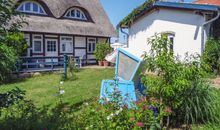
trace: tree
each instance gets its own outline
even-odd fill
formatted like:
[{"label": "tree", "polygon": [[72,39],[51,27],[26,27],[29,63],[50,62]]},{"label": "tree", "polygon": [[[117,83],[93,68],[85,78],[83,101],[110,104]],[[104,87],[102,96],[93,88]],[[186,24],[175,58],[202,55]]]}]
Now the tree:
[{"label": "tree", "polygon": [[25,42],[23,34],[19,32],[19,30],[22,26],[24,22],[25,23],[22,15],[18,13],[15,9],[15,1],[13,0],[0,0],[0,83],[4,82],[7,78],[7,80],[9,79],[17,61],[18,56],[22,55],[27,46],[26,42]]},{"label": "tree", "polygon": [[[168,40],[167,35],[158,34],[150,38],[148,42],[151,47],[150,51],[146,54],[145,59],[146,63],[145,66],[148,71],[156,73],[154,75],[148,74],[144,74],[142,78],[143,83],[147,86],[147,95],[151,97],[155,97],[160,100],[160,103],[170,107],[173,111],[170,117],[167,118],[167,127],[170,123],[174,125],[181,125],[186,124],[188,128],[192,123],[203,123],[207,121],[217,121],[218,117],[216,113],[219,109],[219,105],[220,104],[216,103],[217,99],[215,92],[210,86],[206,79],[206,73],[201,66],[200,61],[200,56],[193,55],[191,56],[187,55],[184,60],[181,60],[176,56],[173,53],[169,48],[171,44]],[[161,121],[162,124],[165,121]]]}]

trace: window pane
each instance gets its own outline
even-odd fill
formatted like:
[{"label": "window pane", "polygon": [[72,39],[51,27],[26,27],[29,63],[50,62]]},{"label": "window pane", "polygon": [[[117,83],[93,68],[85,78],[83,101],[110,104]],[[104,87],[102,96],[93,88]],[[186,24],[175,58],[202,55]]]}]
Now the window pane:
[{"label": "window pane", "polygon": [[56,42],[54,41],[48,41],[47,44],[47,51],[50,52],[56,52]]},{"label": "window pane", "polygon": [[71,17],[75,17],[75,10],[72,10],[71,13]]},{"label": "window pane", "polygon": [[92,47],[90,42],[89,45],[88,52],[91,52],[92,51]]},{"label": "window pane", "polygon": [[79,10],[77,10],[77,15],[76,13],[77,18],[80,18],[80,14],[81,14]]},{"label": "window pane", "polygon": [[33,10],[34,12],[38,12],[38,5],[35,3],[33,3]]},{"label": "window pane", "polygon": [[65,52],[66,50],[66,44],[62,44],[62,51]]},{"label": "window pane", "polygon": [[24,5],[20,6],[18,10],[20,11],[24,11]]},{"label": "window pane", "polygon": [[31,11],[31,3],[26,3],[25,6],[25,11]]},{"label": "window pane", "polygon": [[37,52],[41,52],[41,41],[34,41],[34,51]]},{"label": "window pane", "polygon": [[69,17],[70,17],[70,12],[68,12],[66,16]]},{"label": "window pane", "polygon": [[41,15],[42,14],[44,14],[44,12],[42,8],[40,7],[39,7]]},{"label": "window pane", "polygon": [[81,16],[82,14],[82,19],[85,19],[85,17],[82,13]]},{"label": "window pane", "polygon": [[172,37],[170,37],[170,43],[171,41],[170,50],[173,51],[174,38]]}]

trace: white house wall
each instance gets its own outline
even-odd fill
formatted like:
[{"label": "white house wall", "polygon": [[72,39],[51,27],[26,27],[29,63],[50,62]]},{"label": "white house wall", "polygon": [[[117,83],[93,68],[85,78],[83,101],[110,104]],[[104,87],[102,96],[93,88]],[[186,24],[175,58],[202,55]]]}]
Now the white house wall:
[{"label": "white house wall", "polygon": [[185,53],[194,54],[196,53],[201,54],[201,26],[205,20],[203,16],[199,15],[196,14],[191,11],[181,10],[176,10],[160,9],[147,14],[147,15],[135,22],[129,29],[129,47],[128,49],[134,53],[134,54],[139,55],[143,54],[144,51],[149,51],[150,47],[147,43],[147,39],[154,35],[156,33],[158,33],[170,31],[175,32],[174,45],[174,51],[175,55],[179,55],[184,58]]}]

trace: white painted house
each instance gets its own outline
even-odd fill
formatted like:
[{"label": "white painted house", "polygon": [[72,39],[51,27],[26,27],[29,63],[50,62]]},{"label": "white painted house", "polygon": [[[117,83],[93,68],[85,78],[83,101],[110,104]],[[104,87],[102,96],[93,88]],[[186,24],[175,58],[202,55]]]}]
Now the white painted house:
[{"label": "white painted house", "polygon": [[162,2],[157,2],[151,7],[144,10],[139,14],[137,14],[134,20],[135,21],[128,25],[124,25],[120,28],[128,28],[129,32],[128,43],[128,50],[134,54],[139,56],[148,51],[150,47],[147,42],[148,38],[152,37],[156,33],[164,33],[168,34],[168,38],[173,42],[173,50],[175,55],[179,55],[184,58],[185,53],[193,54],[198,53],[196,54],[201,54],[204,49],[205,43],[208,37],[212,35],[213,28],[211,26],[213,22],[219,18],[219,7],[214,5],[191,4],[187,3]]}]

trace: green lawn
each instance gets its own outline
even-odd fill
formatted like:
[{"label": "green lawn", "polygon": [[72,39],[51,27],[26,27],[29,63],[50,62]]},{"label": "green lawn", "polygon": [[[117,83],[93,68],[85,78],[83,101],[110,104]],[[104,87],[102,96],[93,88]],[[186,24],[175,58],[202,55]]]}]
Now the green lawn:
[{"label": "green lawn", "polygon": [[[77,74],[77,79],[73,81],[69,80],[65,81],[63,87],[65,91],[65,93],[63,96],[63,100],[65,103],[74,104],[82,102],[82,101],[90,99],[95,97],[99,97],[101,83],[102,79],[112,79],[114,75],[114,69],[82,69]],[[33,100],[33,101],[36,105],[40,107],[44,105],[49,105],[54,106],[58,102],[58,98],[54,94],[58,91],[58,87],[61,78],[61,74],[57,73],[53,73],[51,74],[44,74],[41,76],[36,77],[28,78],[23,81],[18,82],[16,83],[4,85],[0,86],[0,92],[4,92],[12,89],[16,87],[18,87],[21,89],[26,91],[26,98],[29,99]]]}]

